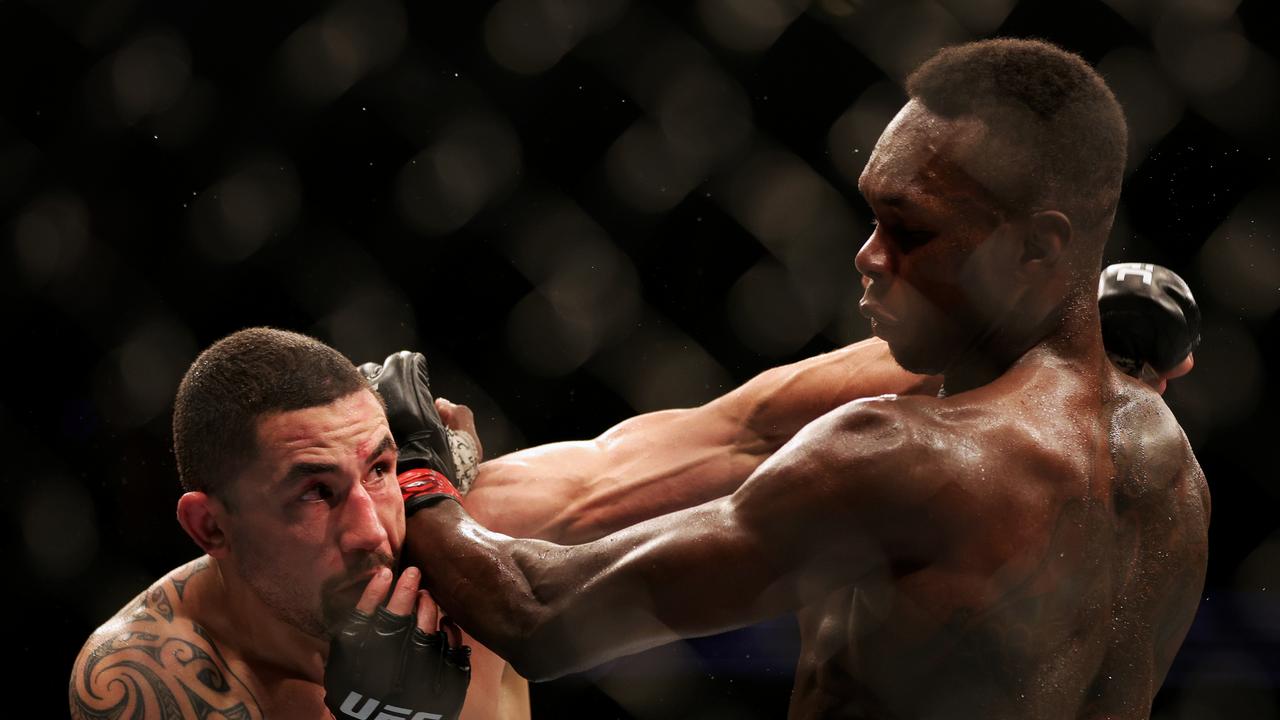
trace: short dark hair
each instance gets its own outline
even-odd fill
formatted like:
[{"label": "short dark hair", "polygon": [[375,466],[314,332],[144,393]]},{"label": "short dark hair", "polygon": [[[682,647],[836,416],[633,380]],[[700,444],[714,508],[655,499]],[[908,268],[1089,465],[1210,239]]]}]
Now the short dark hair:
[{"label": "short dark hair", "polygon": [[302,334],[264,327],[244,329],[221,339],[200,354],[186,372],[178,388],[173,417],[173,441],[180,481],[185,491],[207,492],[227,501],[226,486],[256,455],[257,420],[261,415],[323,405],[370,386],[351,361],[324,343]]},{"label": "short dark hair", "polygon": [[1010,143],[1016,155],[1015,172],[1020,173],[1009,185],[1015,196],[1000,198],[1020,210],[1060,209],[1067,213],[1079,228],[1091,230],[1106,229],[1099,224],[1110,221],[1118,202],[1126,158],[1127,130],[1122,108],[1101,76],[1081,57],[1045,41],[1002,38],[974,42],[945,48],[917,68],[907,79],[908,94],[936,114],[950,118],[971,115],[985,121],[995,137]]}]

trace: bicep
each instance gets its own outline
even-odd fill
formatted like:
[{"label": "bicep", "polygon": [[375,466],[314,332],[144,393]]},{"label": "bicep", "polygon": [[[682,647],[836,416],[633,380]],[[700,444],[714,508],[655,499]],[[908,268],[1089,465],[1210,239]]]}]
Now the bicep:
[{"label": "bicep", "polygon": [[147,719],[205,718],[212,715],[248,719],[264,717],[262,711],[252,694],[234,675],[212,642],[202,632],[175,636],[149,622],[132,622],[102,629],[93,636],[77,658],[69,685],[70,710],[72,718],[125,717]]}]

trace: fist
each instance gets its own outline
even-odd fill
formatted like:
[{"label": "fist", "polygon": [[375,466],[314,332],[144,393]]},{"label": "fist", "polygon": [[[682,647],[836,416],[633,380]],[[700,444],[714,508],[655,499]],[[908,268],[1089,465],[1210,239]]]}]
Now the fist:
[{"label": "fist", "polygon": [[389,426],[398,446],[397,470],[407,515],[441,497],[457,497],[456,486],[457,473],[445,428],[430,392],[425,358],[422,354],[402,351],[387,357],[382,364],[367,363],[359,367],[372,387],[384,399]]}]

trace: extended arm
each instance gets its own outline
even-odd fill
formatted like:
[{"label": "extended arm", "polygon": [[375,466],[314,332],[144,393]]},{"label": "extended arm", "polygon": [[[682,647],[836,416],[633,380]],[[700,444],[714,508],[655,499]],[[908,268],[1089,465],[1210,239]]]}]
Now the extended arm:
[{"label": "extended arm", "polygon": [[589,544],[566,547],[537,540],[518,540],[483,529],[453,502],[441,502],[410,517],[406,552],[411,562],[419,562],[435,599],[477,639],[510,661],[521,674],[534,679],[552,677],[685,636],[702,635],[748,624],[798,607],[837,586],[851,583],[885,561],[885,543],[907,526],[897,508],[910,486],[891,466],[910,454],[902,446],[911,435],[893,413],[872,402],[839,409],[803,430],[731,496],[648,521]]},{"label": "extended arm", "polygon": [[586,542],[639,521],[731,494],[765,460],[809,422],[848,401],[890,393],[901,394],[936,391],[936,381],[904,371],[892,360],[883,341],[873,339],[765,372],[730,393],[700,407],[648,413],[625,421],[593,440],[557,443],[513,453],[482,464],[468,503],[477,520],[489,528],[512,536],[535,537],[563,543]]}]

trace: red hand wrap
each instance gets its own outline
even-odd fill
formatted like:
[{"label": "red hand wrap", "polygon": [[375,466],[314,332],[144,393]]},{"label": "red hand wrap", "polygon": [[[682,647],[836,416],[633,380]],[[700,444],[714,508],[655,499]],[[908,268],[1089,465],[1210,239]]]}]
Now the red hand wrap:
[{"label": "red hand wrap", "polygon": [[436,470],[422,468],[409,470],[399,474],[397,479],[405,502],[423,495],[444,495],[454,498],[461,504],[462,497],[446,476]]}]

